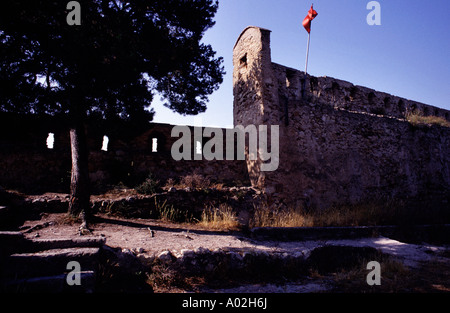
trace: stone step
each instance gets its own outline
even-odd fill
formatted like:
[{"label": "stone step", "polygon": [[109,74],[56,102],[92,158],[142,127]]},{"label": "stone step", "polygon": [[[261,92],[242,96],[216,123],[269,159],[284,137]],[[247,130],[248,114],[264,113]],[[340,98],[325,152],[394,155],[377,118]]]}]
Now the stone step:
[{"label": "stone step", "polygon": [[99,236],[95,237],[77,238],[65,238],[35,239],[31,240],[30,245],[30,249],[33,251],[38,251],[54,249],[61,249],[81,247],[96,247],[100,248],[105,244],[106,238]]},{"label": "stone step", "polygon": [[15,252],[19,252],[26,251],[29,247],[29,242],[25,239],[23,234],[21,232],[11,231],[0,231],[0,259],[5,256]]},{"label": "stone step", "polygon": [[9,215],[8,217],[10,211],[9,211],[7,206],[1,205],[0,206],[0,225],[6,224],[5,223],[5,221],[8,220]]},{"label": "stone step", "polygon": [[10,240],[24,240],[24,237],[22,233],[17,231],[0,231],[0,244],[8,244]]},{"label": "stone step", "polygon": [[33,253],[19,253],[13,254],[6,258],[5,263],[2,269],[3,276],[11,279],[29,278],[43,276],[51,276],[69,272],[73,269],[71,267],[68,271],[67,266],[68,262],[73,261],[77,261],[80,265],[80,271],[94,270],[98,267],[100,252],[100,248],[85,247],[83,248],[71,248],[47,250]]},{"label": "stone step", "polygon": [[79,292],[90,293],[94,292],[96,279],[96,275],[94,271],[81,271],[79,274],[79,284],[74,284],[70,285],[67,281],[67,274],[62,274],[50,276],[44,276],[6,281],[2,287],[2,291],[9,292],[39,292],[37,293],[48,292],[56,293],[65,292]]}]

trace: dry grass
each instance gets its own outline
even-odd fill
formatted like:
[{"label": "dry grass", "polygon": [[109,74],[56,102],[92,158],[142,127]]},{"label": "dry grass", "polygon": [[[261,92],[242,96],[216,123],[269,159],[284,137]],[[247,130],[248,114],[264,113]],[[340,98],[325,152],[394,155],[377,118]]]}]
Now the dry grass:
[{"label": "dry grass", "polygon": [[404,221],[403,216],[405,213],[402,205],[398,205],[394,203],[384,202],[386,203],[364,203],[352,205],[340,206],[334,206],[321,210],[306,211],[300,208],[278,209],[269,208],[266,205],[255,207],[249,226],[252,227],[318,227],[341,226],[366,226],[396,224],[400,221]]},{"label": "dry grass", "polygon": [[366,282],[366,276],[369,271],[365,267],[368,260],[362,260],[359,266],[333,274],[331,279],[335,282],[335,287],[332,292],[381,293],[446,293],[450,292],[450,285],[449,280],[450,274],[448,262],[442,262],[434,261],[423,263],[420,268],[410,268],[406,266],[400,261],[390,256],[384,256],[379,260],[381,267],[381,285],[369,286]]},{"label": "dry grass", "polygon": [[200,226],[210,229],[221,230],[235,230],[239,229],[240,225],[237,219],[236,215],[233,211],[231,207],[225,204],[221,204],[218,208],[212,208],[204,209],[202,213],[201,219],[199,223]]},{"label": "dry grass", "polygon": [[417,112],[413,112],[406,115],[406,118],[408,122],[415,126],[426,125],[430,126],[433,125],[437,125],[445,127],[450,127],[450,122],[445,119],[446,118],[435,116],[425,116],[420,112],[415,111]]},{"label": "dry grass", "polygon": [[411,269],[407,268],[401,261],[385,256],[380,262],[381,267],[380,271],[381,275],[381,285],[375,285],[371,286],[366,283],[366,277],[369,272],[366,268],[366,266],[369,261],[368,259],[361,260],[360,264],[348,270],[343,270],[332,275],[335,286],[333,291],[335,292],[380,293],[386,293],[409,292],[413,291],[414,283],[411,278]]},{"label": "dry grass", "polygon": [[195,189],[202,189],[209,188],[211,185],[211,181],[203,176],[196,173],[193,173],[195,174],[185,176],[181,178],[180,183],[181,186],[188,187]]},{"label": "dry grass", "polygon": [[314,226],[320,227],[335,226],[367,226],[389,224],[394,223],[401,214],[400,207],[392,203],[385,203],[381,204],[377,203],[360,203],[360,204],[341,206],[335,206],[322,210],[318,210],[310,214],[314,221]]},{"label": "dry grass", "polygon": [[166,293],[168,292],[173,293],[180,292],[185,292],[185,290],[191,290],[192,288],[187,282],[187,278],[184,277],[179,273],[175,270],[169,266],[161,263],[156,260],[152,266],[151,274],[148,276],[147,283],[153,288],[154,292],[159,293]]},{"label": "dry grass", "polygon": [[224,184],[222,183],[214,183],[208,178],[196,173],[184,176],[180,178],[179,183],[177,183],[174,179],[170,178],[167,181],[164,187],[165,189],[169,189],[170,187],[174,187],[178,189],[188,188],[195,189],[201,189],[214,188],[219,190],[223,190]]},{"label": "dry grass", "polygon": [[291,209],[287,210],[273,210],[266,206],[255,207],[254,213],[248,225],[252,228],[253,227],[310,227],[314,225],[314,221],[312,217],[306,214],[300,210]]},{"label": "dry grass", "polygon": [[155,198],[155,211],[159,219],[165,222],[180,223],[189,223],[193,221],[193,217],[191,213],[185,210],[179,209],[172,205],[168,205],[166,200],[162,203]]},{"label": "dry grass", "polygon": [[69,214],[66,213],[62,215],[57,217],[55,221],[57,224],[62,225],[72,225],[81,224],[82,220],[80,217],[75,217]]},{"label": "dry grass", "polygon": [[150,174],[143,183],[136,187],[135,189],[139,194],[143,194],[150,195],[157,193],[160,188],[160,181],[155,178],[152,174]]}]

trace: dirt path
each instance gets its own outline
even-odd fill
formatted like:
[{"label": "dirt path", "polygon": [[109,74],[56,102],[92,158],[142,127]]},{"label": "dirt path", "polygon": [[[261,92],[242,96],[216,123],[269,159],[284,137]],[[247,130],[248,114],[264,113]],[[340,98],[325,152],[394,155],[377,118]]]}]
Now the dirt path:
[{"label": "dirt path", "polygon": [[[252,250],[290,254],[301,253],[305,254],[317,247],[327,245],[340,245],[360,247],[367,246],[379,249],[384,253],[395,256],[403,260],[405,265],[414,267],[419,262],[432,260],[440,253],[446,250],[446,247],[439,246],[410,244],[384,237],[364,238],[348,240],[315,240],[290,242],[276,241],[264,241],[251,239],[239,232],[233,232],[206,230],[191,224],[179,224],[165,223],[157,220],[143,219],[125,219],[115,218],[104,215],[97,215],[96,223],[92,225],[92,234],[87,236],[101,236],[106,238],[106,244],[111,247],[118,247],[153,256],[157,255],[163,251],[168,250],[176,253],[184,249],[194,250],[200,248],[212,250],[217,249]],[[77,224],[68,223],[65,219],[66,214],[44,214],[41,220],[25,222],[22,230],[27,238],[59,238],[66,237],[75,238],[80,236]]]},{"label": "dirt path", "polygon": [[[101,236],[106,238],[106,245],[116,248],[127,249],[137,255],[148,257],[158,256],[161,252],[169,250],[175,256],[180,255],[182,249],[195,250],[201,248],[213,251],[217,249],[237,251],[264,251],[268,253],[286,253],[290,255],[301,254],[307,257],[315,248],[327,245],[334,245],[360,247],[373,247],[386,254],[393,256],[407,267],[413,269],[427,270],[428,280],[435,280],[428,273],[432,273],[440,283],[430,282],[428,286],[436,286],[437,291],[450,292],[450,284],[445,281],[449,274],[449,247],[443,246],[410,244],[383,237],[364,238],[348,240],[317,240],[286,242],[280,241],[254,240],[239,232],[224,232],[203,229],[191,224],[179,224],[165,223],[158,220],[140,219],[126,219],[116,218],[105,215],[96,215],[96,221],[92,226],[92,234],[83,236]],[[26,221],[21,229],[27,238],[39,238],[43,239],[58,238],[79,238],[78,224],[68,222],[65,213],[59,214],[43,214],[40,220]],[[322,277],[317,279],[298,283],[294,282],[283,285],[259,284],[237,287],[232,289],[214,290],[224,292],[318,292],[327,291],[329,287]],[[444,263],[444,274],[440,269]]]}]

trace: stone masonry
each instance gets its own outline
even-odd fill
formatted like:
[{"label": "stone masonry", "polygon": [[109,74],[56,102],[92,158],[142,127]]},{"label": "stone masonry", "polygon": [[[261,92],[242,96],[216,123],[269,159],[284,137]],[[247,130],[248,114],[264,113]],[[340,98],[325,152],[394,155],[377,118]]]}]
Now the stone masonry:
[{"label": "stone masonry", "polygon": [[[89,154],[89,172],[93,190],[109,188],[121,184],[132,187],[141,183],[151,174],[163,184],[169,179],[177,180],[188,175],[198,174],[214,182],[230,185],[249,186],[249,181],[245,161],[241,160],[194,160],[196,150],[196,139],[193,131],[199,127],[189,127],[192,139],[191,160],[174,160],[171,155],[171,146],[180,138],[171,136],[173,125],[157,123],[151,123],[146,127],[135,127],[128,122],[115,123],[111,126],[95,121],[87,121],[87,131]],[[69,192],[71,162],[69,134],[64,119],[59,117],[39,118],[31,115],[21,116],[0,114],[0,186],[9,189],[17,189],[26,193],[51,191]],[[54,133],[54,149],[47,149],[46,140],[49,133]],[[109,136],[107,151],[101,150],[103,135]],[[203,144],[211,138],[200,138]],[[226,147],[224,142],[224,152]]]},{"label": "stone masonry", "polygon": [[[231,185],[251,185],[260,189],[269,205],[286,207],[323,208],[333,205],[352,204],[368,201],[384,201],[400,199],[413,199],[450,201],[450,128],[434,125],[414,126],[405,119],[406,114],[418,111],[425,115],[437,116],[450,121],[450,111],[409,100],[329,77],[313,77],[295,69],[271,62],[270,30],[249,26],[240,35],[233,50],[234,112],[234,125],[279,126],[279,138],[274,138],[268,129],[268,148],[279,139],[279,165],[275,171],[260,171],[262,159],[250,160],[246,147],[247,160],[208,160],[204,158],[176,161],[171,157],[171,147],[178,138],[170,136],[174,125],[153,123],[139,128],[124,122],[102,123],[91,121],[87,124],[90,176],[94,186],[107,187],[122,182],[129,186],[136,186],[151,173],[162,182],[197,173],[215,182],[221,182]],[[57,117],[39,118],[31,115],[17,116],[2,113],[0,117],[0,185],[6,188],[16,188],[25,192],[68,191],[71,167],[69,138],[65,120]],[[48,150],[45,143],[49,132],[54,133],[54,148]],[[109,136],[108,151],[101,151],[103,135]],[[190,127],[192,138],[192,154],[196,151],[195,127]],[[203,145],[211,138],[201,138]],[[226,129],[217,129],[225,134]],[[153,145],[157,140],[157,150]]]},{"label": "stone masonry", "polygon": [[329,77],[313,77],[300,71],[271,62],[270,31],[256,27],[248,27],[240,35],[233,50],[234,110],[234,124],[246,126],[251,124],[279,125],[279,166],[276,171],[268,172],[259,171],[259,161],[247,161],[251,183],[262,189],[272,204],[308,208],[371,201],[383,201],[400,198],[417,198],[430,195],[448,200],[450,191],[450,128],[438,126],[414,126],[404,119],[407,113],[419,111],[423,114],[437,116],[450,120],[450,111],[405,99]]}]

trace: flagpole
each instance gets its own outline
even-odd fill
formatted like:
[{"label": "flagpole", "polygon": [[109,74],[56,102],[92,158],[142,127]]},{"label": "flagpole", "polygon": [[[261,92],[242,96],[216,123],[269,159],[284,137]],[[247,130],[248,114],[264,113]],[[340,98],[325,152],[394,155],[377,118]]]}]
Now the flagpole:
[{"label": "flagpole", "polygon": [[308,60],[309,53],[310,37],[310,31],[308,34],[307,49],[306,57],[305,68],[305,75],[307,74],[307,70]]}]

